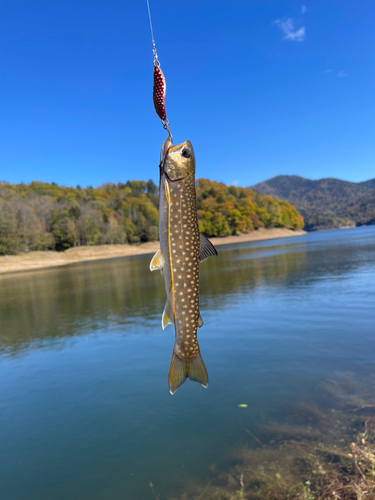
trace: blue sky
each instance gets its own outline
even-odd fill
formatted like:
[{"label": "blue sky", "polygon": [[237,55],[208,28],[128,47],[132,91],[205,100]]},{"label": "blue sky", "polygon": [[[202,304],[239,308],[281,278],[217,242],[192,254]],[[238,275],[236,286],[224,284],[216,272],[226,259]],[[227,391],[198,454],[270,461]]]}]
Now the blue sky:
[{"label": "blue sky", "polygon": [[[308,2],[265,0],[186,0],[182,1],[150,0],[157,50],[167,82],[167,112],[175,143],[191,139],[197,156],[197,176],[247,186],[281,174],[294,174],[310,178],[335,177],[357,182],[375,177],[375,129],[374,125],[375,43],[373,24],[375,10],[372,0],[318,0]],[[103,0],[54,2],[50,0],[0,0],[1,54],[0,179],[15,182],[38,180],[83,186],[137,179],[158,179],[158,163],[160,147],[166,136],[152,105],[152,54],[146,0],[131,1]]]}]

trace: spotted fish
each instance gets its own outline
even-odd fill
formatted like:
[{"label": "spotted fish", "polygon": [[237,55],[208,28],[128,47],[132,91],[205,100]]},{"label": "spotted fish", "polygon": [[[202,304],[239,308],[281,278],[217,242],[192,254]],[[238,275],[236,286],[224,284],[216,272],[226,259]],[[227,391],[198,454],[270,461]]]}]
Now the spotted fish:
[{"label": "spotted fish", "polygon": [[197,216],[195,184],[195,154],[190,140],[174,147],[167,140],[162,149],[163,160],[161,164],[160,179],[159,230],[160,248],[153,258],[150,264],[151,271],[163,269],[167,298],[162,318],[163,329],[170,324],[175,324],[175,341],[169,375],[169,388],[172,395],[189,378],[207,387],[208,383],[207,371],[201,356],[197,338],[197,328],[203,325],[199,309],[199,263],[212,256],[217,256],[217,251],[209,240],[199,232]]}]

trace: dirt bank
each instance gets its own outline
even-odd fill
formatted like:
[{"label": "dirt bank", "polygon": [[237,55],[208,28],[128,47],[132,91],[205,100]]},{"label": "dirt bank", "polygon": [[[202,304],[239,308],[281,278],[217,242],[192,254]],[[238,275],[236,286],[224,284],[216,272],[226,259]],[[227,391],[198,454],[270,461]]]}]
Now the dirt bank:
[{"label": "dirt bank", "polygon": [[[66,265],[73,263],[139,255],[145,255],[155,253],[159,246],[158,242],[150,242],[137,245],[109,245],[86,247],[79,247],[71,248],[63,252],[57,252],[37,251],[14,256],[0,256],[0,274]],[[283,228],[275,228],[273,229],[262,229],[241,235],[215,238],[210,238],[214,245],[218,247],[224,245],[260,240],[280,238],[302,235],[306,232],[299,229],[295,231]]]}]

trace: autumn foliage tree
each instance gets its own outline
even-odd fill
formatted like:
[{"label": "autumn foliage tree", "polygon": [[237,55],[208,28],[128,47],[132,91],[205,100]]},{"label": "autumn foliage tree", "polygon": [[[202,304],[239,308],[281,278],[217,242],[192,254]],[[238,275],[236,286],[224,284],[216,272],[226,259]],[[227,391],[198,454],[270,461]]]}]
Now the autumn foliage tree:
[{"label": "autumn foliage tree", "polygon": [[249,189],[230,186],[205,179],[198,179],[197,184],[197,206],[200,231],[207,236],[222,236],[233,235],[263,228],[285,227],[291,229],[301,229],[304,224],[303,218],[291,204],[271,196],[262,195]]},{"label": "autumn foliage tree", "polygon": [[[158,240],[158,187],[151,181],[129,181],[125,183],[108,183],[97,188],[65,187],[52,183],[33,182],[27,185],[19,184],[0,183],[0,255],[37,250],[54,250],[61,251],[75,246],[135,243]],[[222,184],[201,178],[197,183],[197,204],[200,230],[208,236],[222,236],[250,231],[262,227],[288,227],[294,229],[303,227],[303,219],[291,205],[274,197],[261,195],[250,190]]]}]

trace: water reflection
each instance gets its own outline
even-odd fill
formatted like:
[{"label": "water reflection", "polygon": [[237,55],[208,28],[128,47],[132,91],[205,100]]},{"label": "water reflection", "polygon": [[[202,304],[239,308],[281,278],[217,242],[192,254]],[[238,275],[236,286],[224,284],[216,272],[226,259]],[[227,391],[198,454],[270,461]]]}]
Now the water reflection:
[{"label": "water reflection", "polygon": [[68,337],[93,331],[110,323],[116,325],[129,325],[144,321],[160,311],[164,293],[160,281],[153,275],[147,272],[147,259],[127,259],[69,266],[49,270],[5,276],[1,280],[0,302],[1,304],[0,317],[1,330],[0,335],[0,345],[3,350],[7,348],[17,349],[30,342],[63,337]]},{"label": "water reflection", "polygon": [[[148,268],[149,256],[134,258],[112,260],[74,265],[41,271],[1,276],[0,281],[0,351],[14,353],[31,345],[35,348],[59,340],[113,326],[120,326],[123,334],[136,331],[135,325],[152,322],[159,322],[165,299],[163,281],[158,273],[151,273]],[[241,296],[247,296],[266,287],[274,287],[282,289],[312,287],[323,279],[343,279],[360,268],[364,268],[375,260],[375,243],[366,239],[364,245],[337,242],[327,245],[326,241],[313,242],[313,253],[307,242],[279,244],[270,244],[261,248],[254,246],[230,250],[222,248],[218,258],[206,261],[201,268],[201,310],[227,308]]]}]

